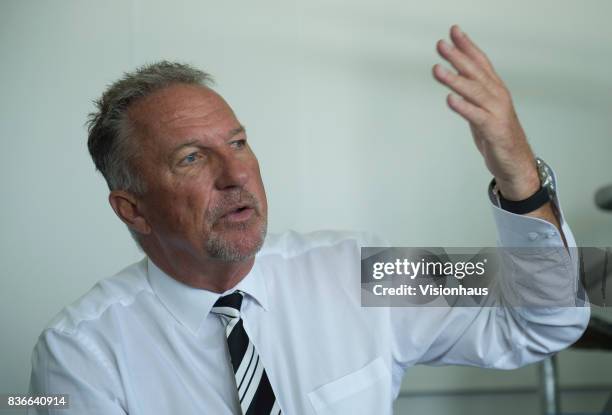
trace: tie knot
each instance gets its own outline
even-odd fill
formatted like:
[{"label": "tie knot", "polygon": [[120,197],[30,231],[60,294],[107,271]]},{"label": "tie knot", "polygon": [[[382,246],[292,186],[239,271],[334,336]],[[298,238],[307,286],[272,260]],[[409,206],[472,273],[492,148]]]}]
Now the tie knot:
[{"label": "tie knot", "polygon": [[233,310],[239,313],[240,311],[243,298],[243,293],[239,291],[235,291],[228,295],[219,298],[215,303],[211,311],[214,313],[227,314],[228,308]]}]

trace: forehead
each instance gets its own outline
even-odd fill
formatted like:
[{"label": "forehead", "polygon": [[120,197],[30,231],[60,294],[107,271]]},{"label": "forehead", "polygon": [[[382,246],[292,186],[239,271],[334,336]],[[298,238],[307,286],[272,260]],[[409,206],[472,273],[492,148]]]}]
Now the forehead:
[{"label": "forehead", "polygon": [[140,135],[146,137],[147,142],[165,146],[164,144],[172,145],[186,139],[212,139],[226,135],[230,131],[240,125],[229,105],[217,93],[206,87],[193,85],[177,84],[166,87],[147,96],[133,103],[128,110],[129,119]]}]

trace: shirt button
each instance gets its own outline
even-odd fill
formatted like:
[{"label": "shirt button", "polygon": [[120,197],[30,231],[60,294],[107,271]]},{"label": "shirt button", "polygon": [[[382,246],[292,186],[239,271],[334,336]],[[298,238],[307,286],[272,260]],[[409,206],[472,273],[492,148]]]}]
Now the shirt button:
[{"label": "shirt button", "polygon": [[546,234],[546,238],[549,239],[555,236],[556,236],[556,232],[552,231],[551,231]]},{"label": "shirt button", "polygon": [[535,241],[538,237],[538,233],[534,232],[531,232],[527,234],[528,239],[531,241]]}]

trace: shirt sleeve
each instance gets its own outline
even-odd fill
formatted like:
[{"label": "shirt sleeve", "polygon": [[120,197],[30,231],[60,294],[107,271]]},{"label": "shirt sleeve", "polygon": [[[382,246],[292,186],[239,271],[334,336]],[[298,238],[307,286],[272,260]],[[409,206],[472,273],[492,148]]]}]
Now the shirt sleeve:
[{"label": "shirt sleeve", "polygon": [[[484,307],[424,307],[391,310],[391,318],[395,339],[393,352],[396,363],[403,369],[415,364],[444,365],[449,364],[511,369],[535,362],[569,346],[578,339],[587,326],[590,316],[590,309],[586,300],[581,303],[576,302],[579,285],[575,239],[566,223],[557,198],[553,200],[557,210],[563,233],[571,249],[566,249],[558,229],[547,221],[508,212],[498,207],[493,193],[488,189],[496,225],[502,265],[499,286],[495,295],[491,295]],[[504,301],[505,297],[513,297],[513,301]],[[408,348],[417,349],[417,353],[409,352]]]},{"label": "shirt sleeve", "polygon": [[99,349],[83,335],[78,332],[74,333],[67,333],[52,329],[47,329],[41,335],[33,351],[32,358],[32,369],[30,381],[30,395],[39,395],[61,394],[68,395],[68,408],[37,407],[29,408],[27,414],[32,415],[66,415],[79,414],[100,415],[123,415],[127,413],[124,409],[116,385],[120,385],[119,381]]}]

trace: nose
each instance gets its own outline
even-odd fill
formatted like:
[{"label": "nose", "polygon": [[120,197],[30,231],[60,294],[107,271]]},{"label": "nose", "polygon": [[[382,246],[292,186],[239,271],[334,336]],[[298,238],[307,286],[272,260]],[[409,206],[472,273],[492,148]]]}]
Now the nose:
[{"label": "nose", "polygon": [[232,154],[222,155],[219,158],[219,169],[216,182],[216,187],[221,190],[244,186],[248,180],[249,176],[248,163],[244,159]]}]

